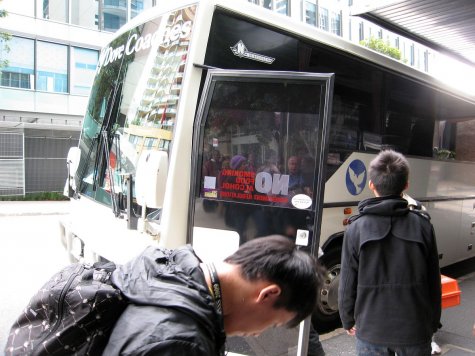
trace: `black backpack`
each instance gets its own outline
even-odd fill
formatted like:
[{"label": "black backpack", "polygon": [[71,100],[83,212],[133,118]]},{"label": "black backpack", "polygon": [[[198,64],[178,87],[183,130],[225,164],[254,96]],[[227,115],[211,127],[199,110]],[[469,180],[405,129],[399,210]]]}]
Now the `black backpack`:
[{"label": "black backpack", "polygon": [[127,305],[126,299],[119,290],[111,284],[110,277],[116,266],[113,262],[101,263],[91,265],[80,263],[73,264],[63,269],[55,275],[39,290],[26,307],[11,328],[5,350],[5,355],[100,355],[107,344],[113,326]]}]

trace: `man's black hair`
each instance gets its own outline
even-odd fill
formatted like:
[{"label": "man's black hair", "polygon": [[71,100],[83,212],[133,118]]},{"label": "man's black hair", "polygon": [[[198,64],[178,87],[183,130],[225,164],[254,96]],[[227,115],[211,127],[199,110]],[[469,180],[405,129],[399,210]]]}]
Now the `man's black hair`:
[{"label": "man's black hair", "polygon": [[397,195],[401,195],[405,188],[408,181],[409,173],[409,164],[406,158],[402,154],[392,150],[385,150],[381,152],[371,161],[369,169],[369,178],[372,182],[376,190],[380,196]]},{"label": "man's black hair", "polygon": [[233,254],[225,259],[225,262],[240,266],[243,277],[251,281],[259,279],[263,279],[280,286],[281,294],[274,305],[275,308],[283,308],[288,311],[296,313],[295,318],[289,322],[288,327],[294,327],[314,311],[316,303],[317,291],[322,281],[322,267],[318,266],[315,258],[302,250],[299,250],[291,239],[280,235],[272,235],[265,237],[253,239],[245,243]]}]

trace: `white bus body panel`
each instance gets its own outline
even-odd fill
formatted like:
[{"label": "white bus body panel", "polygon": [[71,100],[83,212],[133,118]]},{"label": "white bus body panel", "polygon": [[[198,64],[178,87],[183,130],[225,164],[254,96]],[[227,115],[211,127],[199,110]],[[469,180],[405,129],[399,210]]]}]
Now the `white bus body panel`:
[{"label": "white bus body panel", "polygon": [[[422,159],[408,157],[410,167],[409,188],[406,192],[412,197],[421,201],[428,211],[437,234],[446,238],[438,239],[438,246],[439,252],[444,254],[440,264],[444,266],[475,255],[474,251],[470,249],[469,245],[475,243],[474,227],[471,226],[475,220],[474,199],[460,199],[473,191],[473,183],[475,179],[475,170],[473,164],[460,162]],[[348,207],[352,207],[352,215],[357,214],[357,207],[349,203],[374,197],[368,186],[367,170],[371,161],[376,155],[355,152],[344,162],[326,183],[324,199],[325,204],[349,202]],[[323,245],[329,237],[338,232],[344,231],[343,219],[350,217],[342,213],[344,207],[325,208],[323,212],[322,229],[320,244]],[[356,195],[351,194],[348,188],[347,176],[349,176],[349,167],[356,159],[364,163],[366,177],[362,191]]]},{"label": "white bus body panel", "polygon": [[[71,200],[69,219],[62,221],[65,235],[69,240],[66,244],[70,244],[72,257],[79,260],[83,256],[85,262],[96,262],[100,256],[110,256],[112,251],[114,263],[122,264],[127,262],[134,256],[138,255],[148,246],[154,243],[150,235],[142,233],[137,230],[127,230],[127,223],[125,219],[117,219],[112,212],[110,207],[102,205],[86,197],[82,197],[77,200]],[[84,251],[81,251],[81,243],[84,243]]]}]

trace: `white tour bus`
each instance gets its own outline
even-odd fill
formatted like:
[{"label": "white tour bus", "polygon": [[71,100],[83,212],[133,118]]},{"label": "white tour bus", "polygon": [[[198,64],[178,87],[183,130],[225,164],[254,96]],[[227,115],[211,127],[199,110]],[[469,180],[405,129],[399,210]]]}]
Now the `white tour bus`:
[{"label": "white tour bus", "polygon": [[[221,258],[235,250],[240,243],[259,236],[278,233],[293,239],[310,253],[316,254],[320,244],[324,252],[322,259],[328,270],[326,283],[319,296],[318,307],[313,317],[314,325],[321,330],[338,326],[337,294],[341,245],[347,219],[357,212],[356,203],[372,195],[367,186],[367,166],[378,151],[389,146],[408,156],[411,166],[409,195],[422,202],[430,214],[435,227],[442,267],[474,256],[475,228],[475,151],[472,144],[475,127],[475,98],[451,90],[430,76],[389,58],[312,27],[244,1],[209,0],[203,1],[166,1],[138,16],[116,33],[113,40],[102,50],[82,129],[79,147],[71,149],[68,159],[68,194],[71,198],[71,213],[60,223],[63,241],[72,259],[127,261],[151,243],[172,248],[191,242],[202,259]],[[291,337],[262,337],[255,341],[229,343],[231,352],[235,348],[247,354],[275,354],[297,345],[297,332],[276,329],[275,333],[293,333]],[[303,336],[308,328],[308,321],[302,325]],[[297,352],[306,348],[304,341]]]}]

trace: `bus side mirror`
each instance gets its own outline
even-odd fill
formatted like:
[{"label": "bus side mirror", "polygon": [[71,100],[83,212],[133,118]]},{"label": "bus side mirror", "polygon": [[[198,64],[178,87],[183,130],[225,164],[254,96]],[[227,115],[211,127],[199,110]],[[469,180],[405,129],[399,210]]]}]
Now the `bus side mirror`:
[{"label": "bus side mirror", "polygon": [[168,170],[168,156],[166,152],[162,151],[144,151],[141,155],[138,162],[135,177],[135,188],[137,203],[142,206],[144,210],[148,207],[157,209],[162,207],[164,198],[166,182]]},{"label": "bus side mirror", "polygon": [[76,190],[76,186],[75,175],[79,166],[81,154],[79,147],[71,147],[68,152],[67,159],[67,164],[68,174],[63,194],[69,198],[73,197]]}]

